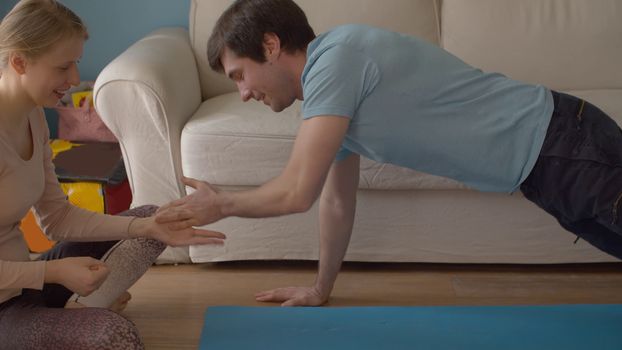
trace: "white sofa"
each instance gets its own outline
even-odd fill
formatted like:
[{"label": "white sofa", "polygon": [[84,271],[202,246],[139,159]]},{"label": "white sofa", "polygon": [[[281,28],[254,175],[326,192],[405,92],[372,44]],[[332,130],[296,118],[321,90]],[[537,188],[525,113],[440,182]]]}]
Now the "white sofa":
[{"label": "white sofa", "polygon": [[[245,189],[260,185],[278,174],[286,163],[300,120],[300,103],[295,104],[282,113],[276,114],[259,102],[242,103],[234,85],[223,76],[210,71],[206,58],[206,43],[215,21],[231,1],[225,0],[192,0],[188,31],[182,28],[163,28],[138,41],[107,66],[98,77],[95,88],[95,104],[101,116],[120,141],[133,194],[133,206],[151,203],[162,204],[186,194],[179,178],[183,175],[205,180],[226,190]],[[471,64],[488,71],[498,71],[516,79],[541,84],[585,98],[599,106],[620,122],[622,113],[622,0],[297,0],[317,33],[343,23],[366,23],[418,36],[441,46]],[[364,160],[362,164],[358,209],[351,244],[345,260],[356,261],[491,263],[555,263],[616,261],[581,240],[574,244],[575,236],[561,229],[555,220],[516,193],[511,195],[475,192],[451,180]],[[317,210],[315,206],[308,213],[268,219],[229,218],[211,226],[229,235],[225,246],[167,250],[161,261],[190,261],[198,262],[257,259],[318,259]]]}]

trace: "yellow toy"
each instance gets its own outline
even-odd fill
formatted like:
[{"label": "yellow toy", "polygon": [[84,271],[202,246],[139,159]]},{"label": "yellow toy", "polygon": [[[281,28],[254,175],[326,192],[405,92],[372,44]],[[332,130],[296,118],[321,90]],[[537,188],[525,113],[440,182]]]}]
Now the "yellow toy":
[{"label": "yellow toy", "polygon": [[71,94],[73,105],[75,108],[79,108],[83,107],[86,102],[88,102],[88,106],[93,106],[93,92],[91,91],[81,91],[79,92],[75,92]]}]

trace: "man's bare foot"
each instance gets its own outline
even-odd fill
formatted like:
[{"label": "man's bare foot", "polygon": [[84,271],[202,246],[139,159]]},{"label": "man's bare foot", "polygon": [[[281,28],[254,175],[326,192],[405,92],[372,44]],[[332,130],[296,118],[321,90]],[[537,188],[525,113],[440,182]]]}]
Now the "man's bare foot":
[{"label": "man's bare foot", "polygon": [[[120,295],[108,308],[112,311],[119,313],[126,308],[128,303],[131,298],[131,294],[126,291]],[[82,308],[87,306],[74,300],[70,300],[66,303],[65,308]]]}]

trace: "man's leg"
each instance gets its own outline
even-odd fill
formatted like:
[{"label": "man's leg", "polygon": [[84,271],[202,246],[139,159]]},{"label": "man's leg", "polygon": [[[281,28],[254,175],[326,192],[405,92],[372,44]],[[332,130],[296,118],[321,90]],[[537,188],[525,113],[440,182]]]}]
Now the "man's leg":
[{"label": "man's leg", "polygon": [[558,219],[562,226],[583,238],[600,249],[622,259],[619,239],[622,235],[622,210],[620,197],[622,192],[622,131],[612,119],[596,107],[575,97],[562,94],[554,94],[555,110],[538,160],[530,175],[521,186],[521,190],[526,197]]},{"label": "man's leg", "polygon": [[622,235],[612,231],[606,227],[603,226],[595,220],[588,219],[570,223],[560,222],[561,226],[568,230],[600,250],[617,258],[622,260]]}]

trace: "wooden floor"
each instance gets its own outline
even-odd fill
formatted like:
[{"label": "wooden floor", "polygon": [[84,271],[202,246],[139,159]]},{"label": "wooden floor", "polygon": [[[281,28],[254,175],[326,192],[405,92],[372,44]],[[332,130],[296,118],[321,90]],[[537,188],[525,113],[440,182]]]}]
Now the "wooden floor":
[{"label": "wooden floor", "polygon": [[[505,265],[388,264],[352,263],[345,265],[339,277],[328,306],[413,305],[508,305],[531,304],[622,303],[622,264],[549,265],[545,266]],[[197,349],[205,308],[216,305],[272,306],[276,305],[255,302],[253,296],[255,292],[276,287],[313,284],[317,264],[310,262],[236,262],[212,264],[167,266],[154,266],[130,291],[134,297],[123,314],[137,324],[147,349]]]}]

